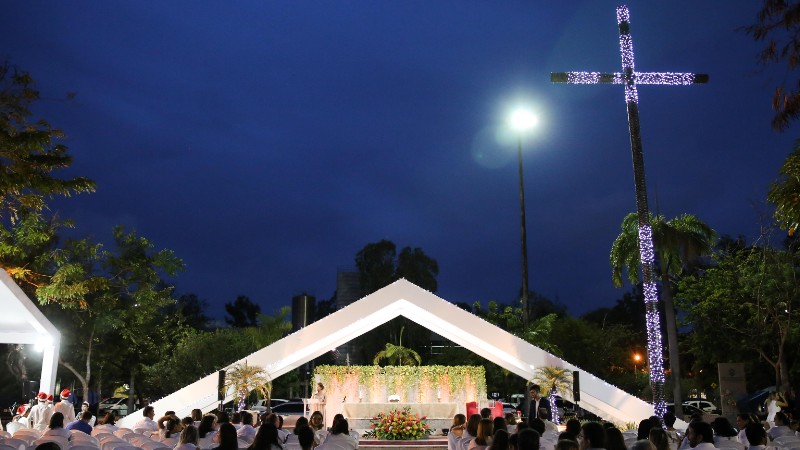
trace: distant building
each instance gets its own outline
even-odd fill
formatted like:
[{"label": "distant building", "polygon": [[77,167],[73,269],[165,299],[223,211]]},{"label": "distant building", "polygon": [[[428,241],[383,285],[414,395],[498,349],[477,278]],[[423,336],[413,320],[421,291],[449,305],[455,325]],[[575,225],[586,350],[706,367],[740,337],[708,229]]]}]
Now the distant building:
[{"label": "distant building", "polygon": [[[340,269],[337,272],[336,304],[337,309],[341,309],[360,299],[364,296],[361,287],[359,272],[352,268],[348,270]],[[347,365],[352,364],[360,364],[361,362],[354,359],[355,355],[354,346],[351,342],[350,343],[337,347],[335,351],[335,357],[337,364]]]}]

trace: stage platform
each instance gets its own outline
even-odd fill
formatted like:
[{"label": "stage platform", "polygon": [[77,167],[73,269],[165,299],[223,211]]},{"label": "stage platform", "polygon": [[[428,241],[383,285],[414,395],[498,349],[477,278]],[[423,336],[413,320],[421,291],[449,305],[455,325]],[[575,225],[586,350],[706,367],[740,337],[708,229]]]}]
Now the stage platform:
[{"label": "stage platform", "polygon": [[448,442],[446,436],[439,435],[437,436],[430,436],[424,439],[416,440],[393,440],[359,439],[359,449],[372,450],[421,450],[426,449],[446,450]]}]

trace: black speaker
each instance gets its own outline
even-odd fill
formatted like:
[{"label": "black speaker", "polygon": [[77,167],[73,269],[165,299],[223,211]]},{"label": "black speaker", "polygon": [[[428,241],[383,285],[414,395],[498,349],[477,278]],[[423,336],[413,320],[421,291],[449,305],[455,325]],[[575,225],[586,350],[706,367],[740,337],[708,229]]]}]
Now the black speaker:
[{"label": "black speaker", "polygon": [[218,401],[221,401],[220,402],[224,400],[224,395],[223,390],[225,383],[226,370],[220,370],[218,373]]},{"label": "black speaker", "polygon": [[573,393],[574,401],[576,402],[580,401],[580,384],[579,371],[573,371],[573,381],[572,385],[573,389]]}]

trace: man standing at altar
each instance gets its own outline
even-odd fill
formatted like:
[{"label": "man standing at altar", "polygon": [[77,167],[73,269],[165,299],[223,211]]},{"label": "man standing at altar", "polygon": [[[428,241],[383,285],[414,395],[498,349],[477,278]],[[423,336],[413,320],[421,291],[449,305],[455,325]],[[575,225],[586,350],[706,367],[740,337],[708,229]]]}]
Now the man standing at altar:
[{"label": "man standing at altar", "polygon": [[529,388],[531,399],[528,414],[528,422],[535,418],[549,421],[552,420],[549,399],[542,398],[540,392],[540,386],[536,384],[532,384]]}]

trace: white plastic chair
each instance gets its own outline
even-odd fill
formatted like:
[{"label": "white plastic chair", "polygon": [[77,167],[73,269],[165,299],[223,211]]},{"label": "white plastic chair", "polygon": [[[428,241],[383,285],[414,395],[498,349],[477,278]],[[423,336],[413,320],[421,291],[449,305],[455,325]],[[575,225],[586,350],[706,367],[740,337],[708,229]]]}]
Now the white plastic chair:
[{"label": "white plastic chair", "polygon": [[92,445],[99,449],[100,444],[97,438],[81,431],[76,430],[72,430],[72,443],[78,443],[86,445]]},{"label": "white plastic chair", "polygon": [[0,430],[0,437],[5,438],[9,438],[13,437],[11,432],[2,430]]},{"label": "white plastic chair", "polygon": [[140,449],[136,447],[131,445],[130,443],[124,442],[125,443],[120,443],[115,447],[113,447],[113,450],[140,450]]},{"label": "white plastic chair", "polygon": [[71,444],[70,450],[98,450],[98,447],[92,445],[88,445],[82,442],[76,443],[73,440],[72,446]]},{"label": "white plastic chair", "polygon": [[7,438],[2,440],[3,444],[12,446],[19,449],[20,450],[27,450],[29,444],[25,441],[20,439],[14,438]]},{"label": "white plastic chair", "polygon": [[119,438],[114,437],[112,438],[107,438],[100,441],[100,450],[113,450],[116,446],[126,445],[130,446],[130,444],[124,441]]},{"label": "white plastic chair", "polygon": [[139,447],[143,450],[155,450],[165,448],[170,448],[160,442],[155,441],[151,441],[143,443],[142,445],[138,446]]},{"label": "white plastic chair", "polygon": [[6,424],[6,430],[13,435],[15,432],[21,429],[26,429],[27,427],[26,425],[20,422],[16,421],[12,421]]},{"label": "white plastic chair", "polygon": [[113,435],[124,439],[124,436],[128,434],[133,433],[133,430],[128,428],[120,428],[117,430],[113,431]]},{"label": "white plastic chair", "polygon": [[42,436],[43,432],[39,430],[25,427],[18,429],[17,431],[12,434],[16,435],[18,434],[23,435],[27,435],[36,436],[37,438]]},{"label": "white plastic chair", "polygon": [[51,442],[57,444],[61,450],[69,450],[70,446],[69,441],[65,438],[60,437],[56,436],[46,436],[35,440],[31,447],[37,447],[44,443]]},{"label": "white plastic chair", "polygon": [[14,433],[16,434],[12,437],[15,439],[21,440],[25,442],[28,446],[32,446],[34,441],[38,439],[40,437],[34,435],[26,434]]},{"label": "white plastic chair", "polygon": [[0,450],[19,450],[18,447],[6,444],[2,442],[0,442]]}]

